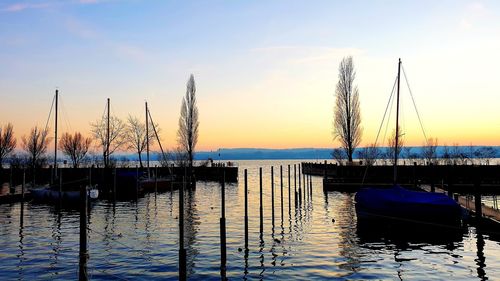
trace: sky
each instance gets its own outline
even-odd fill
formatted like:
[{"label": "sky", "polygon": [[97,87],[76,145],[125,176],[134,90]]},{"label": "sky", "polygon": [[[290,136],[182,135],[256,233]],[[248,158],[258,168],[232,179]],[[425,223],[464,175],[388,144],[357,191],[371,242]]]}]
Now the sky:
[{"label": "sky", "polygon": [[[32,126],[45,126],[55,89],[59,89],[61,100],[59,131],[90,133],[90,123],[103,116],[107,97],[111,99],[112,114],[124,119],[129,115],[144,117],[144,102],[148,101],[153,119],[161,126],[163,147],[176,147],[176,134],[180,108],[189,74],[195,74],[200,121],[198,150],[251,147],[265,148],[336,147],[340,144],[332,138],[333,109],[339,64],[343,57],[352,56],[356,70],[355,84],[359,87],[363,133],[362,145],[384,143],[392,128],[383,126],[378,140],[377,134],[397,73],[397,60],[401,59],[427,137],[438,138],[440,145],[500,145],[500,86],[497,82],[500,62],[500,1],[192,1],[86,0],[1,0],[0,8],[0,125],[12,122],[17,137],[27,134]],[[422,145],[425,141],[406,83],[401,80],[401,122],[406,145]]]}]

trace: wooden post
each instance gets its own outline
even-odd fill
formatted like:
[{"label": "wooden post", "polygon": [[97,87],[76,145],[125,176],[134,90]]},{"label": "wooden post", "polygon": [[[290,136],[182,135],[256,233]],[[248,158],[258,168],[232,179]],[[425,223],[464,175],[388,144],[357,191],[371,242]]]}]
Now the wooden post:
[{"label": "wooden post", "polygon": [[116,201],[116,185],[117,173],[116,166],[113,170],[113,200]]},{"label": "wooden post", "polygon": [[80,281],[84,280],[88,280],[87,271],[87,262],[88,258],[87,245],[87,193],[86,186],[82,185],[80,189],[80,205],[81,203],[80,210],[80,238],[79,261],[79,279]]},{"label": "wooden post", "polygon": [[[306,201],[307,188],[306,179],[306,175],[303,171],[302,177],[303,175],[303,193],[304,201]],[[303,168],[302,171],[304,170]]]},{"label": "wooden post", "polygon": [[296,164],[294,164],[294,193],[295,208],[297,208],[298,202],[297,190],[296,179]]},{"label": "wooden post", "polygon": [[136,166],[136,198],[138,198],[139,186],[139,169],[137,165]]},{"label": "wooden post", "polygon": [[24,202],[25,194],[25,184],[26,176],[25,172],[26,172],[25,168],[23,168],[23,178],[21,191],[22,193],[22,202]]},{"label": "wooden post", "polygon": [[434,193],[435,191],[435,170],[433,166],[433,163],[431,163],[430,166],[431,169],[430,174],[431,175],[430,182],[431,192]]},{"label": "wooden post", "polygon": [[482,217],[482,204],[481,199],[482,201],[481,194],[481,177],[479,174],[479,169],[477,168],[473,168],[475,181],[474,184],[474,198],[475,204],[476,218],[479,219]]},{"label": "wooden post", "polygon": [[281,201],[281,219],[283,222],[283,168],[281,164],[280,167],[280,189],[281,187],[280,191],[281,199],[280,197]]},{"label": "wooden post", "polygon": [[220,233],[221,261],[221,279],[224,280],[226,279],[226,262],[227,258],[226,249],[227,251],[226,244],[226,233],[225,210],[225,171],[224,169],[221,185],[221,208],[220,229]]},{"label": "wooden post", "polygon": [[13,188],[13,170],[12,165],[10,165],[10,169],[9,184],[9,193],[15,193],[15,188]]},{"label": "wooden post", "polygon": [[245,169],[244,172],[244,192],[245,190],[244,200],[245,204],[244,209],[244,213],[245,241],[245,250],[248,251],[248,190],[247,173],[247,169]]},{"label": "wooden post", "polygon": [[298,164],[298,189],[299,201],[299,205],[303,204],[302,203],[302,196],[301,179],[301,164]]},{"label": "wooden post", "polygon": [[274,203],[274,168],[275,167],[271,166],[271,188],[272,206],[272,224],[274,230],[275,220]]},{"label": "wooden post", "polygon": [[291,211],[291,178],[290,165],[288,165],[288,198],[289,214]]},{"label": "wooden post", "polygon": [[259,208],[260,218],[260,233],[263,233],[263,193],[262,176],[262,167],[260,167],[259,170],[259,174],[260,192],[260,204]]},{"label": "wooden post", "polygon": [[417,184],[416,174],[417,164],[418,163],[414,162],[413,169],[413,187],[416,188]]},{"label": "wooden post", "polygon": [[155,165],[155,198],[157,194],[157,174],[158,170],[157,169],[157,165]]},{"label": "wooden post", "polygon": [[[61,206],[62,202],[62,169],[59,174],[59,203]],[[57,172],[57,169],[56,170]]]},{"label": "wooden post", "polygon": [[184,248],[184,189],[186,185],[186,176],[184,176],[182,186],[179,190],[179,246],[179,280],[186,280],[187,276],[186,265],[186,251]]}]

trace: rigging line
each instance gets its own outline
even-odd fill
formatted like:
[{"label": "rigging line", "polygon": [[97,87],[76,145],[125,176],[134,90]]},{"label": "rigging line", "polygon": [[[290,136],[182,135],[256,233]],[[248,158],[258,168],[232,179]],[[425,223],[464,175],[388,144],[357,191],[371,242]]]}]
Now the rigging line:
[{"label": "rigging line", "polygon": [[55,94],[53,98],[53,99],[49,113],[46,124],[44,130],[44,132],[46,132],[48,127],[48,124],[50,120],[50,116],[51,116],[55,101]]},{"label": "rigging line", "polygon": [[424,129],[423,124],[421,120],[419,112],[416,106],[416,104],[408,81],[403,65],[402,68],[406,83],[412,100],[420,125],[427,145],[428,139]]},{"label": "rigging line", "polygon": [[69,116],[67,112],[65,107],[64,100],[62,97],[60,97],[61,109],[64,121],[66,126],[66,130],[70,132],[74,131],[73,130],[69,121]]},{"label": "rigging line", "polygon": [[[389,111],[388,112],[389,114],[386,121],[387,122],[385,127],[383,139],[382,137],[382,144],[384,143],[387,138],[386,138],[388,130],[389,125],[391,120],[392,112],[392,108],[394,108],[394,104],[395,98],[392,98],[390,105]],[[383,122],[385,121],[384,119]],[[394,93],[393,94],[394,96]]]},{"label": "rigging line", "polygon": [[[381,130],[382,127],[390,104],[393,99],[394,91],[396,86],[397,80],[397,76],[394,82],[388,102],[385,109],[382,121],[380,124],[376,138],[374,145],[374,149],[376,147]],[[363,179],[362,178],[361,187],[364,183],[367,172],[369,166],[367,165],[364,172]]]}]

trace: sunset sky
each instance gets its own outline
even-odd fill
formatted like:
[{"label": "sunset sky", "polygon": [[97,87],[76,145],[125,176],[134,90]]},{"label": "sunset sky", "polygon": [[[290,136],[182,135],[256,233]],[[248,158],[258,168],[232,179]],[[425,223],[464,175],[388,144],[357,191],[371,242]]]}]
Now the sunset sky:
[{"label": "sunset sky", "polygon": [[[144,100],[149,102],[152,115],[161,128],[164,147],[175,147],[180,105],[190,73],[195,75],[200,121],[199,150],[215,150],[219,148],[253,147],[266,148],[325,147],[339,146],[332,139],[334,92],[340,59],[352,55],[357,72],[356,83],[359,88],[364,131],[362,145],[373,143],[397,73],[397,59],[401,57],[427,135],[438,138],[440,144],[500,145],[500,1],[175,1],[104,0],[2,0],[0,6],[0,125],[11,122],[18,138],[35,125],[44,127],[56,86],[61,92],[60,131],[65,132],[80,131],[88,135],[91,123],[103,115],[106,99],[111,98],[113,114],[124,119],[130,114],[143,118]],[[421,145],[424,141],[406,85],[402,82],[402,121],[407,145]]]}]

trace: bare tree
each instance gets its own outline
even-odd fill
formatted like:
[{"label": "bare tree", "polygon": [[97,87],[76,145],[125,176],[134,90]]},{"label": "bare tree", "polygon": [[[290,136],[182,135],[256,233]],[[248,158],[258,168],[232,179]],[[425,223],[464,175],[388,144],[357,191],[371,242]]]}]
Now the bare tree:
[{"label": "bare tree", "polygon": [[60,140],[59,147],[62,151],[65,154],[69,157],[72,162],[72,166],[75,168],[78,168],[80,164],[85,158],[87,154],[91,144],[92,140],[90,137],[85,138],[78,131],[73,135],[67,133],[63,134]]},{"label": "bare tree", "polygon": [[[396,130],[393,130],[393,131],[388,141],[388,148],[386,152],[386,156],[391,164],[394,164],[394,158],[396,147]],[[396,152],[398,156],[400,155],[403,149],[404,145],[404,141],[402,137],[403,133],[400,133],[399,137],[398,138],[397,148],[397,152]],[[400,132],[402,131],[401,130],[397,130]]]},{"label": "bare tree", "polygon": [[333,130],[334,140],[338,138],[342,147],[346,152],[349,162],[352,162],[353,153],[356,147],[360,144],[362,135],[361,118],[358,87],[354,85],[355,73],[352,57],[345,57],[341,62],[339,68],[339,80],[336,86],[336,101],[334,109],[334,123],[333,121],[334,132]]},{"label": "bare tree", "polygon": [[431,163],[436,164],[434,163],[437,157],[437,153],[438,139],[436,138],[429,138],[422,148],[422,155],[425,161],[430,164]]},{"label": "bare tree", "polygon": [[192,172],[194,153],[198,138],[198,129],[199,125],[198,114],[198,110],[196,102],[196,90],[195,81],[192,73],[187,83],[187,88],[185,97],[183,98],[180,115],[179,122],[179,126],[177,134],[179,147],[186,156],[187,158],[190,171]]},{"label": "bare tree", "polygon": [[[146,127],[145,123],[140,122],[138,118],[130,115],[128,117],[124,136],[129,149],[133,149],[137,153],[141,168],[143,167],[142,160],[142,153],[146,148],[148,141],[150,146],[154,143],[155,137],[154,130],[150,129],[146,137]],[[159,131],[158,124],[155,124],[155,127],[158,133]]]},{"label": "bare tree", "polygon": [[0,129],[0,169],[2,168],[3,162],[6,157],[13,151],[16,146],[17,142],[15,138],[14,139],[13,127],[11,123],[9,123],[3,127],[3,130],[1,126]]},{"label": "bare tree", "polygon": [[[124,122],[120,119],[114,116],[110,116],[109,129],[109,145],[107,139],[107,120],[103,117],[102,119],[98,120],[91,124],[91,130],[93,137],[98,141],[98,145],[102,147],[103,158],[105,167],[110,167],[111,161],[109,157],[105,157],[111,155],[118,149],[124,145],[125,141],[124,134],[125,126]],[[108,155],[106,155],[108,144],[109,148]]]},{"label": "bare tree", "polygon": [[342,148],[340,147],[338,148],[333,149],[332,154],[332,158],[336,160],[340,166],[344,160],[347,159],[346,151]]},{"label": "bare tree", "polygon": [[363,160],[364,164],[368,166],[373,166],[380,155],[380,148],[378,147],[374,145],[376,144],[370,144],[369,146],[362,148],[358,151],[358,157]]},{"label": "bare tree", "polygon": [[28,160],[30,164],[31,168],[35,169],[34,168],[42,166],[46,161],[45,155],[49,141],[48,134],[48,130],[40,130],[35,126],[27,137],[25,136],[22,137],[22,145],[23,149],[27,152],[28,156]]},{"label": "bare tree", "polygon": [[[474,152],[475,158],[479,158],[479,164],[484,164],[489,165],[489,163],[490,159],[495,158],[497,153],[496,152],[494,148],[490,146],[483,146],[485,147],[480,147]],[[480,161],[483,160],[484,160],[484,162]]]}]

